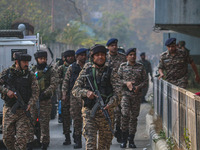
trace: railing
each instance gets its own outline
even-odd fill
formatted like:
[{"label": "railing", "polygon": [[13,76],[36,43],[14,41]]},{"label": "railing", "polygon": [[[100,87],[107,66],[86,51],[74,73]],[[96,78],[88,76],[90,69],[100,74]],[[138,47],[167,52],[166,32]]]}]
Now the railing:
[{"label": "railing", "polygon": [[179,147],[183,148],[187,147],[185,146],[184,133],[184,129],[188,129],[188,133],[190,134],[191,146],[191,150],[200,150],[200,97],[184,89],[178,87],[167,82],[163,80],[159,80],[156,78],[154,78],[154,91],[153,89],[154,95],[154,112],[162,118],[163,126],[165,132],[168,138],[169,137],[173,137],[176,141]]}]

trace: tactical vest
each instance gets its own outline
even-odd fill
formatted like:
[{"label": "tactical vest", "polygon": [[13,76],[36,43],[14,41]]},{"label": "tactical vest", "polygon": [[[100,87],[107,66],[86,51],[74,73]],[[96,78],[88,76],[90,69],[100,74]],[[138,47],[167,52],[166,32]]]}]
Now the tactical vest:
[{"label": "tactical vest", "polygon": [[39,90],[40,88],[40,93],[44,92],[50,85],[51,75],[51,69],[52,67],[49,68],[47,72],[44,73],[43,70],[38,70],[36,66],[33,66],[35,67],[31,70],[35,73],[36,77],[37,81],[38,79]]},{"label": "tactical vest", "polygon": [[[22,76],[18,76],[11,72],[9,68],[7,71],[7,75],[5,79],[6,81],[9,85],[5,85],[8,89],[12,90],[13,86],[17,91],[18,89],[18,91],[22,98],[25,104],[29,104],[28,103],[32,94],[32,90],[31,88],[32,82],[32,78],[29,70],[28,73],[26,75]],[[6,95],[4,96],[5,104],[8,107],[12,107],[16,102],[16,98],[10,98]]]},{"label": "tactical vest", "polygon": [[[111,97],[113,93],[113,87],[112,87],[110,79],[112,70],[111,67],[107,67],[107,65],[104,69],[102,76],[96,77],[95,76],[98,89],[101,94],[103,101],[104,99],[104,104],[107,104],[109,100],[110,96]],[[95,103],[95,101],[93,100],[87,99],[89,98],[84,98],[84,107],[86,107],[90,109],[92,109]],[[95,88],[94,79],[92,69],[92,67],[88,67],[90,68],[87,68],[86,72],[89,76],[89,78],[93,87],[94,88]],[[86,79],[86,89],[90,90],[91,92],[92,90],[92,89],[88,81]]]},{"label": "tactical vest", "polygon": [[70,86],[70,91],[71,91],[74,85],[77,78],[78,78],[79,74],[82,69],[81,69],[80,65],[78,65],[75,61],[72,65],[72,74],[70,80],[70,84],[69,88]]}]

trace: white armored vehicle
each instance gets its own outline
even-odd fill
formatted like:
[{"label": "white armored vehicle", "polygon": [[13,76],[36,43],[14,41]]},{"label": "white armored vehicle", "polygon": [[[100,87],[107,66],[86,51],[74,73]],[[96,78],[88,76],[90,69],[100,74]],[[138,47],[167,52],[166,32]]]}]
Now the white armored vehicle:
[{"label": "white armored vehicle", "polygon": [[[0,72],[12,65],[14,63],[13,54],[16,52],[21,52],[26,53],[32,56],[32,60],[31,60],[30,64],[35,64],[34,54],[39,48],[39,33],[36,35],[31,35],[27,36],[23,33],[25,33],[25,26],[24,24],[20,24],[18,27],[18,30],[0,30]],[[2,126],[2,117],[3,103],[3,99],[2,101],[0,97],[0,132],[1,134]]]}]

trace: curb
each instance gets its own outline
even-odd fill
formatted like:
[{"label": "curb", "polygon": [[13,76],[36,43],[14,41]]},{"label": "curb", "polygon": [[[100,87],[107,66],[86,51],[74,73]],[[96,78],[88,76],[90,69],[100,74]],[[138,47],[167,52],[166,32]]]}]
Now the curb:
[{"label": "curb", "polygon": [[168,150],[167,147],[166,141],[162,139],[161,139],[156,142],[154,142],[154,139],[158,139],[159,137],[159,136],[155,131],[155,125],[153,123],[153,116],[149,114],[147,114],[146,117],[146,129],[147,133],[149,133],[150,138],[150,142],[152,150]]}]

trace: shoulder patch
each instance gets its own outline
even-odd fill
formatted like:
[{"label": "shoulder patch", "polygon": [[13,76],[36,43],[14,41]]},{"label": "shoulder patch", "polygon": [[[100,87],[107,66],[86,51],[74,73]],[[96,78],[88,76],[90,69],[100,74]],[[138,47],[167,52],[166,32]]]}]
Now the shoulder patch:
[{"label": "shoulder patch", "polygon": [[143,65],[142,63],[138,61],[138,62],[135,63],[138,65],[144,66]]},{"label": "shoulder patch", "polygon": [[120,66],[124,66],[128,63],[127,62],[123,62],[123,64],[122,62]]},{"label": "shoulder patch", "polygon": [[120,52],[118,52],[119,55],[126,56],[124,53]]},{"label": "shoulder patch", "polygon": [[162,53],[161,52],[161,56],[163,56],[167,54],[167,51],[166,51]]}]

